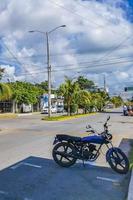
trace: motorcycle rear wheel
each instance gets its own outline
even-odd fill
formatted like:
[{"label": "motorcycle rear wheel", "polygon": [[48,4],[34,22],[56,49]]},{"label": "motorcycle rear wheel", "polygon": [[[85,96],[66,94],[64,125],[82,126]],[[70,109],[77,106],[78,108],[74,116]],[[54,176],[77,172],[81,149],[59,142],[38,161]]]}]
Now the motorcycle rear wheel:
[{"label": "motorcycle rear wheel", "polygon": [[121,149],[117,148],[112,148],[111,152],[109,149],[108,156],[108,162],[111,168],[115,171],[120,174],[126,174],[129,170],[129,162],[127,157],[123,151]]},{"label": "motorcycle rear wheel", "polygon": [[69,167],[75,164],[75,163],[77,159],[75,158],[74,157],[74,150],[75,152],[73,145],[69,143],[65,142],[61,142],[57,144],[56,144],[53,149],[52,154],[54,161],[59,165],[63,167]]}]

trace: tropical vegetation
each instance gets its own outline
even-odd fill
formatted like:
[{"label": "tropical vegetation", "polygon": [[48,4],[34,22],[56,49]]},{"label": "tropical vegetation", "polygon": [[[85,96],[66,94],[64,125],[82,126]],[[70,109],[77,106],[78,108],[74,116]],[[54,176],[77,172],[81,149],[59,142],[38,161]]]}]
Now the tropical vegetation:
[{"label": "tropical vegetation", "polygon": [[[0,83],[0,101],[7,100],[11,98],[12,94],[12,92],[10,88],[7,83]],[[0,68],[0,79],[1,81],[2,76],[4,72],[4,69]]]},{"label": "tropical vegetation", "polygon": [[[62,95],[64,98],[64,102],[66,106],[66,110],[68,111],[68,115],[70,115],[74,112],[77,112],[78,114],[78,109],[82,109],[84,114],[85,113],[95,111],[103,111],[107,103],[110,99],[108,93],[104,92],[106,91],[101,91],[94,89],[96,88],[94,82],[87,79],[82,76],[81,76],[75,81],[67,77],[65,77],[65,83],[61,84],[58,91],[58,94]],[[73,109],[74,108],[76,109]]]},{"label": "tropical vegetation", "polygon": [[[56,93],[58,97],[59,96],[63,96],[64,98],[64,103],[66,112],[67,111],[69,116],[73,113],[79,113],[79,109],[84,114],[97,111],[104,111],[105,108],[107,104],[111,102],[115,107],[121,106],[123,102],[120,96],[116,97],[112,97],[111,99],[106,91],[102,91],[98,89],[93,81],[89,80],[83,76],[79,76],[76,80],[70,78],[66,76],[65,79],[64,83],[61,84],[57,90],[52,91],[52,93]],[[22,103],[29,105],[29,104],[33,105],[39,103],[41,95],[48,92],[48,82],[46,81],[37,84],[33,84],[28,82],[16,81],[17,82],[1,83],[0,84],[0,101],[6,100],[10,99],[21,105]],[[0,79],[1,79],[4,72],[4,70],[0,68]]]},{"label": "tropical vegetation", "polygon": [[39,100],[40,96],[44,93],[44,90],[43,89],[36,86],[31,83],[25,82],[15,81],[17,82],[13,82],[9,83],[10,88],[12,89],[12,93],[13,93],[12,97],[15,101],[16,103],[23,104],[21,103],[28,104],[36,104]]}]

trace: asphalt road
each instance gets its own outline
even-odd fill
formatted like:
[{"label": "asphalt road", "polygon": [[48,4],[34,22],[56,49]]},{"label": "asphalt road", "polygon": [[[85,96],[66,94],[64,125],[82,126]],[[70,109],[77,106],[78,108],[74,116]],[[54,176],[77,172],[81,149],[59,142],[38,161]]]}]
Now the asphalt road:
[{"label": "asphalt road", "polygon": [[87,164],[85,168],[79,163],[68,169],[58,167],[52,160],[51,153],[54,136],[58,133],[60,133],[83,136],[85,135],[85,126],[89,123],[100,132],[103,129],[102,125],[108,115],[112,116],[110,122],[111,126],[110,129],[114,137],[113,141],[116,147],[120,144],[122,138],[133,138],[132,134],[133,124],[133,117],[125,117],[116,109],[113,113],[103,113],[92,116],[61,122],[47,122],[40,120],[43,115],[22,116],[16,119],[0,119],[0,170],[0,200],[43,200],[47,199],[52,200],[61,199],[78,200],[96,200],[100,199],[115,200],[124,200],[127,193],[129,177],[129,174],[125,176],[119,175],[115,173],[108,167],[102,154],[99,160],[94,167]]}]

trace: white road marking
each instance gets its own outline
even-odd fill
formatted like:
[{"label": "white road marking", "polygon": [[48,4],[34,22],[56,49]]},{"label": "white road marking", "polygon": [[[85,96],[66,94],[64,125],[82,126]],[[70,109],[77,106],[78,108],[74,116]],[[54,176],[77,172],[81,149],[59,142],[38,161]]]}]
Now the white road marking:
[{"label": "white road marking", "polygon": [[[98,166],[96,162],[84,161],[84,164],[87,165]],[[83,164],[83,161],[81,160],[79,160],[75,163],[79,163]]]},{"label": "white road marking", "polygon": [[15,165],[14,164],[11,168],[10,166],[10,169],[14,169],[13,170],[21,166],[23,163],[21,163],[23,162],[19,163]]},{"label": "white road marking", "polygon": [[4,194],[7,195],[9,193],[1,190],[0,189],[0,194]]},{"label": "white road marking", "polygon": [[104,177],[101,177],[97,176],[96,178],[100,180],[108,181],[111,182],[115,183],[119,183],[119,181],[115,179],[108,178]]},{"label": "white road marking", "polygon": [[12,169],[14,169],[12,170],[16,169],[21,166],[24,165],[37,168],[42,168],[42,166],[33,164],[26,162],[21,162],[9,168]]},{"label": "white road marking", "polygon": [[26,197],[25,196],[24,200],[33,200],[31,199],[30,199]]},{"label": "white road marking", "polygon": [[37,168],[42,168],[42,166],[29,163],[25,162],[23,162],[23,165],[25,165]]}]

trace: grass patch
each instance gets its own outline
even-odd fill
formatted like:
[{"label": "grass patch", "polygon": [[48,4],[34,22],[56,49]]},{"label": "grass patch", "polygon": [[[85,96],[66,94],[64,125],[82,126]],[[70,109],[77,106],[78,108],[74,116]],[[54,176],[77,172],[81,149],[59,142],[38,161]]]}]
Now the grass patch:
[{"label": "grass patch", "polygon": [[130,144],[131,148],[129,154],[129,156],[130,168],[133,169],[133,141],[131,141]]},{"label": "grass patch", "polygon": [[2,113],[4,114],[0,114],[0,119],[5,119],[12,118],[16,118],[18,116],[16,114],[10,113]]},{"label": "grass patch", "polygon": [[47,117],[49,116],[42,118],[42,120],[49,121],[62,121],[74,119],[78,118],[83,117],[94,115],[97,113],[90,113],[88,114],[80,114],[69,116],[65,115],[61,116],[57,116]]}]

